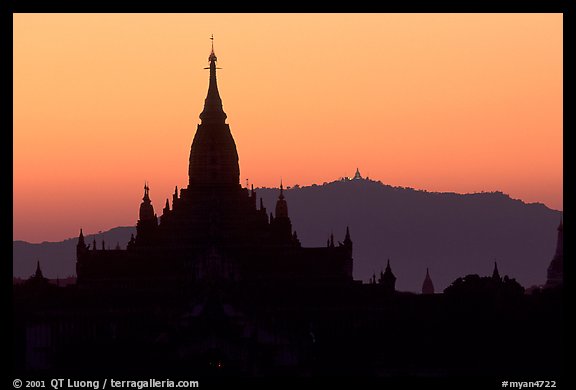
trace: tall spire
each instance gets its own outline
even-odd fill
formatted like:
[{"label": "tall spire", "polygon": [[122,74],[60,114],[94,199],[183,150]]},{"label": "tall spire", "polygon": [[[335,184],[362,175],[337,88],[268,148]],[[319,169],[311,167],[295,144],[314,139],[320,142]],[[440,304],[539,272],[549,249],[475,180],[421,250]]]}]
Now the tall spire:
[{"label": "tall spire", "polygon": [[212,49],[209,58],[210,66],[205,69],[210,69],[209,87],[203,110],[200,116],[201,122],[198,126],[191,146],[189,162],[189,187],[203,187],[207,186],[217,189],[239,187],[240,179],[240,173],[237,149],[229,126],[226,122],[226,115],[222,108],[222,102],[218,90],[216,76],[216,65],[217,57]]},{"label": "tall spire", "polygon": [[214,51],[214,39],[212,34],[211,39],[212,43],[211,52],[208,59],[210,63],[209,67],[205,68],[210,70],[209,86],[207,95],[205,102],[204,109],[200,115],[201,123],[224,123],[227,116],[223,110],[222,105],[222,101],[220,97],[217,85],[216,69],[221,69],[216,67],[217,57]]}]

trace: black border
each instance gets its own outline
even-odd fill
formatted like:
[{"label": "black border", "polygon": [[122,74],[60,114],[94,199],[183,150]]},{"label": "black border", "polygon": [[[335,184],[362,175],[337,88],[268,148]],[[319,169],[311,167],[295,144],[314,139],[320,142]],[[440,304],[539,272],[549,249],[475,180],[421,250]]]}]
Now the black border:
[{"label": "black border", "polygon": [[442,0],[438,1],[422,0],[398,1],[394,2],[355,1],[354,3],[345,2],[315,3],[303,1],[289,1],[281,2],[277,1],[261,2],[233,2],[169,0],[160,1],[118,0],[83,0],[54,0],[50,1],[42,0],[10,0],[11,12],[197,12],[233,12],[237,13],[296,12],[300,13],[309,12],[354,12],[358,13],[369,12],[566,12],[570,0],[480,0],[458,1]]},{"label": "black border", "polygon": [[[564,107],[563,111],[564,121],[564,234],[569,238],[564,240],[564,251],[568,260],[565,264],[564,315],[564,333],[566,340],[564,352],[570,336],[566,308],[571,287],[574,263],[572,238],[573,224],[571,203],[575,198],[574,187],[570,179],[574,177],[574,162],[575,146],[573,142],[574,122],[574,106],[572,106],[574,90],[574,53],[576,49],[573,26],[574,2],[569,0],[498,0],[446,1],[416,0],[386,3],[360,2],[323,5],[300,2],[239,3],[226,5],[217,2],[176,0],[157,1],[121,0],[31,0],[25,1],[11,0],[1,2],[0,35],[1,48],[0,57],[3,67],[1,82],[2,99],[0,119],[3,123],[0,143],[3,149],[0,154],[3,184],[1,193],[10,195],[10,207],[3,201],[2,224],[2,237],[8,237],[13,228],[13,133],[7,129],[13,129],[13,85],[12,81],[13,67],[12,57],[13,53],[13,13],[115,13],[226,12],[248,13],[283,12],[305,13],[312,12],[361,12],[484,13],[563,13],[564,46]],[[501,388],[501,380],[524,380],[524,378],[460,377],[423,378],[413,377],[383,378],[347,378],[329,377],[325,378],[261,378],[199,379],[201,388],[241,387],[260,388],[297,388],[301,387],[320,388],[331,386],[350,388],[426,388],[430,386],[442,388],[481,388],[488,389]],[[6,312],[12,313],[12,267],[11,256],[2,256],[3,278],[5,282],[5,307],[10,308]],[[557,388],[569,388],[565,367],[559,367],[560,378],[533,378],[545,380],[558,380]],[[8,370],[4,388],[10,389],[15,378],[12,365]],[[3,333],[8,339],[5,345],[12,342],[12,329],[6,329]],[[12,243],[6,241],[6,245],[12,255]],[[12,323],[9,319],[4,319],[3,325]]]}]

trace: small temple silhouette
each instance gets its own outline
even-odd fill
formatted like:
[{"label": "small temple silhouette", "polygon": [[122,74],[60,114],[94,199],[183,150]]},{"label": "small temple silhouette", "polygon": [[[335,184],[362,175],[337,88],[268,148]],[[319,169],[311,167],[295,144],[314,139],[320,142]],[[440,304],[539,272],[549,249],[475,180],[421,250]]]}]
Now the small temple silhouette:
[{"label": "small temple silhouette", "polygon": [[40,261],[38,260],[37,262],[36,269],[33,275],[27,280],[25,282],[27,286],[38,289],[46,286],[50,283],[48,279],[44,277],[42,270],[41,271]]},{"label": "small temple silhouette", "polygon": [[341,181],[369,181],[371,180],[367,177],[363,177],[360,172],[359,168],[357,166],[355,173],[353,177],[351,178],[347,176],[344,176],[339,179]]},{"label": "small temple silhouette", "polygon": [[429,269],[427,267],[426,271],[426,275],[422,286],[422,294],[434,294],[435,292],[433,283],[429,273]]},{"label": "small temple silhouette", "polygon": [[494,266],[492,275],[492,279],[497,282],[501,281],[502,279],[499,272],[498,268],[497,261],[494,261]]},{"label": "small temple silhouette", "polygon": [[[353,279],[353,243],[348,226],[340,243],[331,232],[324,247],[304,247],[291,223],[287,195],[281,180],[274,211],[268,211],[254,189],[241,188],[238,153],[217,86],[217,57],[211,44],[208,91],[190,150],[187,187],[175,190],[158,216],[153,204],[153,192],[146,181],[135,233],[124,248],[120,243],[87,243],[81,228],[76,248],[76,283],[61,287],[46,282],[38,261],[35,274],[26,282],[14,287],[14,365],[20,372],[113,373],[184,373],[188,376],[324,376],[331,375],[366,376],[476,374],[536,373],[548,378],[556,372],[562,340],[557,328],[555,295],[525,296],[523,288],[507,276],[502,279],[495,262],[492,278],[473,275],[458,279],[441,294],[436,294],[427,268],[421,294],[399,292],[389,258],[377,281],[375,272],[368,284]],[[562,284],[562,227],[560,223],[556,253],[548,271],[548,286]],[[546,342],[525,344],[537,334],[546,335]],[[505,355],[493,348],[510,345]],[[357,169],[353,180],[365,180]],[[547,356],[545,363],[531,356]]]},{"label": "small temple silhouette", "polygon": [[390,261],[388,258],[385,271],[380,273],[379,281],[377,282],[383,286],[385,292],[390,294],[397,290],[395,288],[396,278],[391,269]]}]

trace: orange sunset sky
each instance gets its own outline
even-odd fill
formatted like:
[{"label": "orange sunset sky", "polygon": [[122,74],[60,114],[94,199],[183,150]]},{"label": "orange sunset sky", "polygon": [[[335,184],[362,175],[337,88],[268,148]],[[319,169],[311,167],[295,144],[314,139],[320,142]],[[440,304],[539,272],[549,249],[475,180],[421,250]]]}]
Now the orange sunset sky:
[{"label": "orange sunset sky", "polygon": [[33,242],[54,241],[77,236],[80,226],[87,234],[136,223],[145,179],[149,182],[152,201],[158,214],[176,186],[186,187],[190,147],[207,91],[210,36],[213,32],[218,64],[218,86],[239,153],[242,185],[277,187],[281,176],[285,185],[310,185],[353,175],[357,166],[363,174],[387,184],[436,191],[462,193],[499,190],[526,202],[541,202],[554,209],[562,210],[562,14],[14,14],[14,129],[14,238]]}]

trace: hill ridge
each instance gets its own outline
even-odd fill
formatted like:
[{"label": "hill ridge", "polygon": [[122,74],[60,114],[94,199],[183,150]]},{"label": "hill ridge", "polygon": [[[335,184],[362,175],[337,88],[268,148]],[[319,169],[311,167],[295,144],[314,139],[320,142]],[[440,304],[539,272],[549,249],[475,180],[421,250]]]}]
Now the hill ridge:
[{"label": "hill ridge", "polygon": [[[303,246],[323,246],[332,232],[336,242],[343,240],[346,227],[349,226],[354,244],[354,278],[367,281],[371,275],[383,269],[388,258],[396,276],[398,290],[419,292],[428,266],[436,291],[441,291],[458,277],[471,273],[489,275],[496,260],[503,275],[508,273],[526,287],[544,283],[547,267],[553,255],[556,242],[556,230],[562,213],[538,202],[528,203],[498,191],[468,193],[438,192],[388,185],[376,180],[361,179],[357,180],[338,180],[321,184],[287,187],[284,191],[293,225]],[[14,277],[28,277],[34,272],[36,260],[40,260],[45,274],[50,277],[74,274],[76,236],[61,241],[33,244],[20,240],[13,242]],[[118,226],[103,232],[85,234],[87,244],[96,239],[98,245],[104,240],[112,249],[118,241],[123,249],[136,227]],[[280,189],[262,187],[254,189],[268,211],[272,212]]]}]

